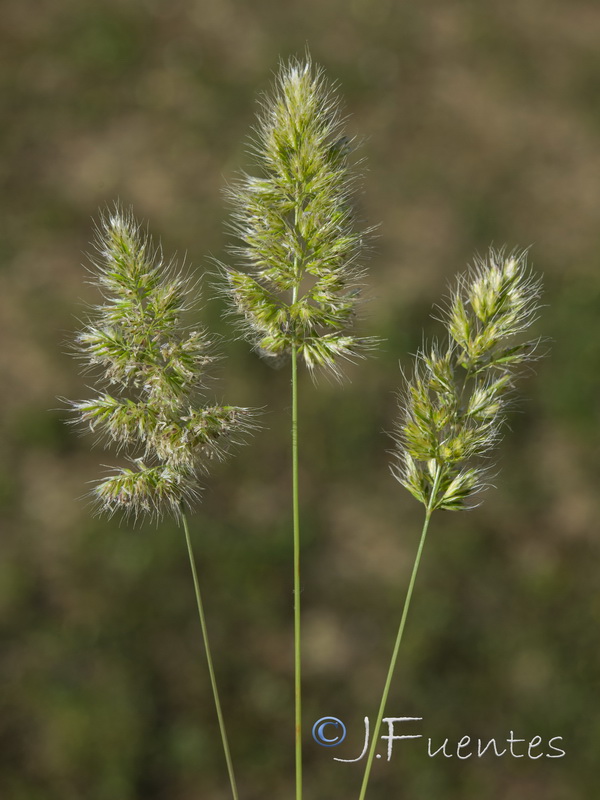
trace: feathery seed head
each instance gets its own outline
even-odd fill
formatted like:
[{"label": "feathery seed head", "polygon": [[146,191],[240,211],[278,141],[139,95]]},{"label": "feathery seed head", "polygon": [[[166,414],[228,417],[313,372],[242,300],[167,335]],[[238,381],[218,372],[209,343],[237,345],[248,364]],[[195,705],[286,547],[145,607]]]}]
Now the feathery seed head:
[{"label": "feathery seed head", "polygon": [[517,365],[533,359],[537,341],[519,342],[518,338],[536,318],[542,282],[528,272],[524,253],[516,255],[490,250],[487,261],[479,260],[471,271],[460,277],[443,318],[449,336],[444,350],[435,342],[428,351],[418,352],[412,377],[406,381],[405,392],[400,401],[401,419],[395,434],[396,448],[392,473],[430,512],[438,508],[450,510],[465,508],[468,499],[482,487],[486,470],[479,460],[489,452],[499,439]]},{"label": "feathery seed head", "polygon": [[526,330],[536,318],[541,282],[527,270],[526,253],[506,255],[501,251],[490,250],[487,261],[478,260],[468,274],[460,278],[451,297],[450,307],[445,320],[449,333],[460,349],[460,363],[468,369],[475,372],[493,366],[501,369],[530,360],[533,353],[535,342],[527,342],[515,345],[514,338]]},{"label": "feathery seed head", "polygon": [[351,358],[375,344],[375,339],[358,337],[348,333],[356,314],[363,271],[360,264],[369,230],[356,231],[351,204],[356,178],[348,163],[352,143],[343,133],[339,103],[321,72],[308,58],[305,62],[293,61],[281,68],[273,95],[264,100],[252,149],[262,173],[261,177],[244,176],[228,193],[233,207],[232,228],[241,245],[230,249],[242,261],[243,270],[223,266],[230,298],[241,321],[244,332],[258,351],[276,359],[295,350],[311,370],[320,365],[338,372],[337,357]]},{"label": "feathery seed head", "polygon": [[112,513],[119,509],[137,516],[141,511],[155,515],[167,510],[179,515],[181,506],[198,495],[196,484],[198,474],[206,470],[208,460],[223,457],[230,442],[239,441],[251,426],[252,411],[232,406],[198,406],[207,367],[215,360],[211,353],[212,343],[203,329],[189,329],[181,319],[190,306],[191,281],[179,273],[173,263],[164,264],[161,251],[154,247],[131,213],[117,208],[103,216],[96,234],[93,282],[103,293],[103,303],[94,307],[89,320],[76,339],[78,355],[98,375],[101,388],[95,398],[70,403],[78,421],[100,434],[106,445],[112,442],[131,453],[134,469],[120,468],[98,483],[93,492],[101,510]]}]

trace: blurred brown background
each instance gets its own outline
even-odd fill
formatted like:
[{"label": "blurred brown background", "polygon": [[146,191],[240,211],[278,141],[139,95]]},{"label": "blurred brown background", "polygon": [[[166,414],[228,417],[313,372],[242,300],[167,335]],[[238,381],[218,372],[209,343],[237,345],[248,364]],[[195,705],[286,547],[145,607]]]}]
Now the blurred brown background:
[{"label": "blurred brown background", "polygon": [[[104,0],[3,0],[1,17],[0,302],[1,370],[0,511],[0,797],[12,800],[221,800],[229,796],[182,535],[173,523],[138,527],[93,517],[84,494],[112,457],[68,427],[57,396],[83,397],[87,389],[66,349],[86,303],[96,300],[82,265],[96,211],[117,198],[147,221],[168,252],[184,254],[199,276],[210,268],[209,256],[225,257],[223,185],[250,164],[244,149],[260,91],[268,89],[279,59],[309,50],[344,94],[351,133],[363,137],[367,166],[360,214],[380,228],[370,265],[369,302],[360,330],[386,338],[376,357],[349,370],[343,386],[302,378],[301,396],[306,799],[321,800],[356,797],[363,764],[340,764],[332,756],[354,758],[361,749],[363,716],[374,715],[417,542],[423,510],[388,474],[388,450],[400,372],[423,338],[440,330],[428,316],[454,274],[488,245],[531,246],[531,263],[545,275],[547,304],[536,330],[552,339],[549,355],[527,381],[498,458],[497,486],[475,511],[434,517],[388,712],[423,717],[420,732],[440,743],[463,737],[563,737],[564,759],[427,757],[425,740],[397,743],[392,762],[376,762],[370,799],[576,800],[600,793],[598,524],[600,345],[600,5],[594,0],[463,0],[310,0],[282,3],[240,0]],[[226,337],[218,396],[228,402],[266,407],[265,431],[211,477],[192,523],[226,713],[243,800],[293,797],[292,623],[288,374],[261,363],[221,318],[223,306],[205,279],[203,317]],[[309,733],[314,721],[329,714],[344,719],[350,734],[338,751],[316,746]]]}]

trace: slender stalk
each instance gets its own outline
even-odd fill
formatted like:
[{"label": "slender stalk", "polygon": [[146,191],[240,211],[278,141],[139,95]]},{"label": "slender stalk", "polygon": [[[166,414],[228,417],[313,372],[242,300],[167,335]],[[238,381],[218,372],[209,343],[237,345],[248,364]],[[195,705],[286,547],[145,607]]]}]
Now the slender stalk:
[{"label": "slender stalk", "polygon": [[292,348],[291,356],[292,370],[292,480],[293,502],[293,549],[294,571],[294,650],[295,672],[295,750],[296,772],[296,800],[301,800],[302,796],[302,716],[301,693],[301,660],[300,573],[300,534],[299,511],[298,464],[298,402],[297,379],[297,356],[296,349]]},{"label": "slender stalk", "polygon": [[196,597],[198,611],[206,654],[212,690],[218,719],[220,732],[233,796],[234,800],[238,800],[238,795],[234,772],[219,696],[209,643],[208,634],[201,595],[196,567],[186,515],[182,506],[181,517],[185,535]]},{"label": "slender stalk", "polygon": [[440,471],[438,467],[427,507],[419,544],[408,588],[401,619],[389,667],[375,726],[373,730],[371,743],[360,793],[359,800],[364,800],[378,741],[382,721],[396,664],[400,646],[406,622],[422,554],[440,480]]}]

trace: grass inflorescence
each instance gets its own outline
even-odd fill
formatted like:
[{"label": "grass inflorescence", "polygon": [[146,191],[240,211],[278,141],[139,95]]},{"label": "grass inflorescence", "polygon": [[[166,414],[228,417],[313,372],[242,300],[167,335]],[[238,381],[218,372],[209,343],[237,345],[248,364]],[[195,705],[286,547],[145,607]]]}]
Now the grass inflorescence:
[{"label": "grass inflorescence", "polygon": [[264,99],[251,150],[261,175],[245,175],[227,191],[233,210],[231,227],[240,244],[230,249],[242,268],[224,267],[230,297],[245,334],[262,356],[276,361],[295,352],[310,370],[323,366],[339,375],[338,358],[353,358],[374,344],[374,339],[355,335],[350,331],[357,311],[363,274],[362,260],[370,230],[357,227],[352,202],[358,177],[351,165],[352,141],[344,133],[340,104],[321,72],[309,59],[303,62],[293,60],[281,68],[273,93]]},{"label": "grass inflorescence", "polygon": [[378,712],[358,800],[365,798],[384,714],[432,514],[437,509],[452,511],[468,508],[470,499],[482,486],[488,467],[487,456],[500,438],[518,369],[535,358],[538,340],[521,340],[537,315],[542,282],[528,270],[525,253],[511,254],[491,249],[486,260],[479,259],[467,273],[459,277],[442,318],[447,333],[444,344],[436,342],[418,351],[413,370],[400,397],[400,418],[395,435],[393,474],[425,508],[425,517]]},{"label": "grass inflorescence", "polygon": [[340,103],[321,72],[308,57],[303,61],[293,60],[281,67],[273,92],[264,99],[255,132],[252,150],[260,175],[245,175],[227,192],[233,208],[231,227],[240,244],[230,248],[240,268],[222,265],[228,296],[244,336],[263,357],[275,364],[291,361],[292,415],[292,490],[294,603],[296,800],[302,799],[302,747],[300,569],[300,540],[298,400],[298,364],[303,362],[312,374],[320,367],[340,377],[340,360],[357,358],[376,343],[375,338],[357,336],[352,330],[358,307],[364,270],[362,264],[369,230],[357,226],[352,203],[358,176],[351,163],[353,143],[344,133]]},{"label": "grass inflorescence", "polygon": [[485,458],[500,438],[518,369],[535,357],[537,340],[520,341],[519,337],[536,317],[541,284],[527,269],[525,254],[506,254],[490,250],[487,259],[478,261],[471,271],[459,278],[442,318],[448,335],[443,345],[436,342],[418,352],[413,371],[400,398],[401,418],[397,428],[394,475],[426,507],[431,503],[432,509],[458,510],[466,507],[470,498],[482,487],[488,470]]},{"label": "grass inflorescence", "polygon": [[104,444],[127,450],[133,466],[115,468],[108,476],[98,482],[93,491],[100,510],[112,513],[120,509],[136,516],[142,513],[158,515],[166,510],[179,515],[182,504],[191,502],[198,495],[198,478],[213,459],[222,457],[232,441],[240,440],[251,426],[252,416],[250,409],[201,403],[208,368],[214,362],[213,341],[201,326],[188,327],[182,319],[194,304],[195,285],[172,263],[167,263],[132,214],[117,208],[102,215],[96,237],[91,280],[101,291],[104,300],[93,308],[90,318],[76,340],[77,351],[87,367],[98,379],[98,390],[93,398],[70,403],[78,421],[100,436]]}]

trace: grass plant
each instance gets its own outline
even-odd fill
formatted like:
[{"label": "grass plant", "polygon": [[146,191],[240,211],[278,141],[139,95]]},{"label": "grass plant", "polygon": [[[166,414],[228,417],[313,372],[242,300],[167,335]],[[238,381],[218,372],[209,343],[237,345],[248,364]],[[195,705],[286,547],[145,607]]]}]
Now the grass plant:
[{"label": "grass plant", "polygon": [[349,162],[354,143],[344,134],[340,104],[320,70],[307,60],[293,60],[281,66],[273,92],[264,98],[252,145],[259,176],[244,175],[228,192],[233,208],[232,229],[240,244],[231,249],[241,268],[223,267],[231,300],[245,336],[263,357],[275,363],[290,359],[291,365],[293,568],[294,606],[296,799],[302,799],[301,612],[300,603],[300,524],[298,470],[298,366],[302,362],[312,374],[319,367],[340,377],[340,358],[353,359],[372,346],[375,340],[354,335],[351,331],[358,304],[363,274],[362,262],[368,230],[361,230],[355,223],[352,198],[357,186],[357,175]]},{"label": "grass plant", "polygon": [[434,342],[417,353],[412,375],[405,379],[405,387],[400,399],[400,419],[396,430],[393,475],[425,508],[424,522],[372,737],[359,797],[364,800],[370,776],[380,729],[393,677],[431,517],[435,509],[453,511],[471,507],[472,499],[483,487],[490,468],[489,457],[502,432],[516,376],[522,367],[536,357],[538,340],[523,341],[523,336],[537,316],[541,282],[527,269],[526,254],[490,250],[487,259],[477,261],[472,269],[458,279],[447,308],[441,315],[447,334],[443,343]]},{"label": "grass plant", "polygon": [[182,320],[191,307],[195,287],[173,262],[168,264],[132,215],[117,208],[104,214],[97,229],[91,279],[102,295],[102,302],[94,307],[76,340],[76,352],[98,384],[93,398],[70,403],[76,421],[98,435],[106,446],[115,445],[118,450],[127,450],[131,466],[115,468],[95,485],[92,493],[98,509],[111,515],[122,510],[126,515],[159,517],[169,512],[179,520],[184,530],[210,678],[232,793],[235,800],[238,795],[208,637],[206,622],[186,511],[199,496],[199,480],[215,459],[223,458],[232,443],[241,442],[252,425],[252,412],[246,408],[202,403],[207,370],[214,360],[213,342],[204,328],[186,326]]},{"label": "grass plant", "polygon": [[[378,340],[353,333],[364,276],[363,262],[370,230],[357,224],[352,204],[359,177],[351,159],[355,143],[344,134],[344,119],[334,89],[308,57],[282,64],[271,92],[263,100],[251,147],[258,175],[243,174],[227,191],[232,208],[231,229],[238,242],[230,248],[235,266],[220,264],[227,296],[243,335],[267,362],[290,365],[294,622],[294,736],[296,800],[303,800],[302,734],[301,553],[299,471],[299,366],[304,365],[312,376],[320,370],[341,378],[341,360],[362,357]],[[225,456],[233,443],[242,442],[254,423],[251,409],[205,403],[206,373],[215,359],[212,340],[203,328],[184,324],[196,288],[174,262],[167,262],[132,215],[117,206],[103,215],[97,230],[91,275],[102,296],[78,335],[75,350],[98,385],[92,398],[69,403],[77,421],[98,435],[103,445],[126,451],[130,465],[115,467],[95,485],[92,494],[100,512],[156,517],[170,512],[183,527],[224,753],[234,800],[238,793],[216,679],[187,514],[199,495],[199,482],[214,460]],[[527,267],[526,254],[492,250],[457,280],[442,316],[446,337],[420,349],[400,398],[400,416],[394,436],[393,476],[424,506],[424,523],[370,745],[359,800],[365,799],[378,739],[433,511],[468,509],[486,483],[492,450],[501,437],[517,374],[536,356],[537,341],[523,338],[537,315],[541,283]]]}]

